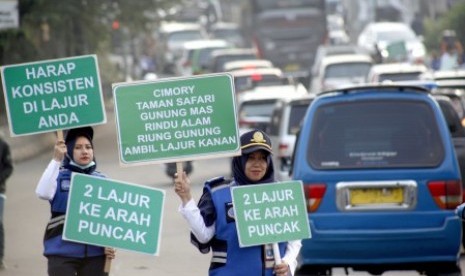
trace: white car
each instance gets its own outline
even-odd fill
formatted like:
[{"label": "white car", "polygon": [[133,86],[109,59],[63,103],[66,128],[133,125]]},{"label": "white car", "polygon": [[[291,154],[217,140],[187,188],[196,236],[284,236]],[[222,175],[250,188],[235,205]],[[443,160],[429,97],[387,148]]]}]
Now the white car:
[{"label": "white car", "polygon": [[275,168],[275,174],[277,181],[286,181],[291,179],[290,174],[291,162],[296,140],[296,135],[300,129],[303,118],[308,108],[315,96],[314,94],[310,94],[295,98],[285,98],[278,100],[272,113],[268,134],[271,140],[273,151],[272,157]]},{"label": "white car", "polygon": [[192,60],[194,52],[199,49],[208,48],[213,48],[217,49],[231,47],[231,44],[224,40],[218,39],[203,39],[201,40],[196,40],[188,41],[183,44],[181,57],[176,61],[176,73],[181,76],[189,76],[193,74],[192,67]]},{"label": "white car", "polygon": [[289,85],[261,87],[260,88],[241,93],[241,96],[237,98],[239,130],[243,133],[253,129],[259,129],[268,133],[272,113],[276,104],[279,99],[301,97],[307,93],[302,90],[298,90],[295,86]]},{"label": "white car", "polygon": [[[389,47],[397,45],[402,42],[405,44],[405,48],[407,61],[424,62],[426,55],[426,48],[421,38],[417,36],[413,30],[406,24],[399,22],[375,22],[367,25],[358,36],[357,43],[359,47],[362,47],[369,51],[370,54],[375,55],[376,51],[376,47],[378,47],[380,53],[383,57],[383,59],[389,59]],[[397,48],[399,52],[401,47]]]},{"label": "white car", "polygon": [[372,66],[368,74],[366,79],[368,83],[380,83],[384,81],[408,81],[419,80],[423,74],[427,72],[428,68],[422,64],[398,63],[387,63],[385,64],[376,64]]},{"label": "white car", "polygon": [[255,68],[249,69],[236,70],[229,73],[234,77],[234,85],[236,93],[240,93],[261,86],[274,86],[278,85],[289,84],[289,79],[283,76],[282,70],[278,68]]},{"label": "white car", "polygon": [[172,22],[163,22],[158,30],[155,34],[155,38],[157,42],[157,64],[163,71],[172,72],[175,70],[175,62],[181,55],[184,43],[188,41],[206,39],[207,37],[201,26],[196,23]]},{"label": "white car", "polygon": [[250,60],[238,60],[227,62],[223,65],[223,70],[226,72],[245,69],[266,68],[272,68],[274,67],[271,61],[263,59],[254,59]]},{"label": "white car", "polygon": [[367,75],[373,63],[372,59],[369,55],[363,54],[345,54],[343,55],[339,55],[327,56],[323,58],[318,69],[312,77],[311,88],[311,93],[319,93],[325,91],[344,87],[364,83]]}]

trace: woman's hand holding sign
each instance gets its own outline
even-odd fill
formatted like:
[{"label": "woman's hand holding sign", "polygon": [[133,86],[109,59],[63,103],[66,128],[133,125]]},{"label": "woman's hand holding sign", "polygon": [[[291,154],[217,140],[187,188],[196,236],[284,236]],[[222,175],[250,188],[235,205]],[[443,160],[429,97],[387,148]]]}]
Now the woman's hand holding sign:
[{"label": "woman's hand holding sign", "polygon": [[175,175],[174,181],[175,191],[181,199],[183,206],[192,199],[192,197],[190,187],[190,181],[188,177],[187,176],[186,172],[183,171],[179,176],[177,172]]}]

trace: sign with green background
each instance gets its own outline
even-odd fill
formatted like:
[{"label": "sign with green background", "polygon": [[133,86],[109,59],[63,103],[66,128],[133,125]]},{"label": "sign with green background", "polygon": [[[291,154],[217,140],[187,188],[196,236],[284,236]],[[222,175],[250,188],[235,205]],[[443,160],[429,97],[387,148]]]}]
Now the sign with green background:
[{"label": "sign with green background", "polygon": [[95,55],[67,58],[4,66],[1,67],[3,87],[11,135],[16,136],[47,132],[75,127],[105,123],[106,117],[97,60]]},{"label": "sign with green background", "polygon": [[65,223],[63,238],[67,240],[95,245],[118,248],[154,255],[158,255],[160,244],[165,191],[158,189],[121,182],[109,179],[81,174],[72,174],[69,198]]},{"label": "sign with green background", "polygon": [[232,188],[232,193],[233,205],[240,247],[244,247],[310,238],[311,234],[302,183],[301,181],[289,181],[267,184],[237,186]]},{"label": "sign with green background", "polygon": [[229,74],[213,74],[184,78],[161,79],[156,81],[115,84],[113,88],[118,134],[120,158],[121,164],[126,165],[141,163],[162,163],[225,156],[231,156],[240,154],[240,143],[238,131],[233,80]]}]

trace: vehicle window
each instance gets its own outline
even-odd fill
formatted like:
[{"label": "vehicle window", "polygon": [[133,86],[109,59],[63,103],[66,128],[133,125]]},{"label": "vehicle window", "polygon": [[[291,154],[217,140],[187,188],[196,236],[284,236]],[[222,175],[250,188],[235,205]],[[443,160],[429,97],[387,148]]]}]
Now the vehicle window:
[{"label": "vehicle window", "polygon": [[246,117],[251,117],[255,116],[264,117],[271,117],[272,112],[274,107],[276,103],[276,100],[267,100],[265,101],[253,101],[245,102],[241,105],[240,116],[241,118]]},{"label": "vehicle window", "polygon": [[254,10],[257,12],[274,9],[287,8],[307,8],[312,7],[324,10],[325,6],[325,1],[319,0],[255,0],[254,3]]},{"label": "vehicle window", "polygon": [[464,137],[465,135],[465,131],[461,124],[461,121],[458,115],[453,106],[451,101],[445,100],[438,100],[439,105],[443,113],[445,118],[448,125],[448,127],[452,137]]},{"label": "vehicle window", "polygon": [[169,43],[178,42],[188,41],[193,40],[198,40],[203,38],[201,32],[197,30],[193,31],[185,31],[173,32],[169,37]]},{"label": "vehicle window", "polygon": [[459,118],[463,118],[465,116],[465,112],[461,99],[458,97],[451,97],[450,99],[455,110],[456,111]]},{"label": "vehicle window", "polygon": [[377,81],[381,82],[386,80],[397,81],[403,81],[414,80],[418,80],[421,73],[419,72],[414,72],[410,73],[395,73],[383,74],[379,75],[379,80]]},{"label": "vehicle window", "polygon": [[256,59],[257,57],[253,54],[243,54],[239,55],[226,55],[217,57],[215,61],[214,60],[215,63],[213,68],[213,72],[221,72],[222,68],[223,68],[224,64],[230,61],[239,60],[245,60]]},{"label": "vehicle window", "polygon": [[464,103],[465,99],[460,95],[465,95],[465,89],[456,89],[444,88],[439,87],[437,90],[440,94],[444,94],[449,97],[457,113],[460,118],[464,118],[465,116],[465,105]]},{"label": "vehicle window", "polygon": [[407,29],[403,30],[387,30],[380,32],[377,33],[377,41],[387,41],[391,42],[398,41],[411,41],[416,39],[414,32],[410,30]]},{"label": "vehicle window", "polygon": [[275,75],[254,74],[249,76],[234,76],[234,83],[236,92],[241,92],[250,89],[254,87],[266,86],[283,85],[290,84],[289,79],[280,77]]},{"label": "vehicle window", "polygon": [[239,30],[237,29],[214,29],[212,33],[213,37],[221,39],[242,39],[242,36]]},{"label": "vehicle window", "polygon": [[280,122],[282,121],[283,117],[282,112],[283,114],[283,109],[285,105],[281,102],[277,102],[273,110],[271,118],[270,123],[269,135],[276,136],[280,135],[279,134],[280,126]]},{"label": "vehicle window", "polygon": [[198,55],[199,64],[202,66],[208,66],[209,62],[210,64],[211,57],[211,53],[215,50],[220,49],[225,47],[210,47],[208,48],[200,49]]},{"label": "vehicle window", "polygon": [[306,112],[309,105],[309,103],[305,104],[296,104],[291,106],[290,112],[289,123],[287,131],[288,134],[292,134],[295,135],[300,129],[303,117],[304,117]]},{"label": "vehicle window", "polygon": [[438,165],[443,158],[444,152],[438,128],[435,122],[433,110],[427,104],[417,101],[368,101],[339,104],[329,104],[321,107],[315,112],[314,122],[309,140],[309,151],[307,155],[308,162],[317,169],[370,168],[411,167],[433,167]]},{"label": "vehicle window", "polygon": [[368,73],[372,65],[369,63],[340,63],[342,64],[337,64],[329,65],[325,70],[324,78],[340,78],[361,77],[365,77]]},{"label": "vehicle window", "polygon": [[235,92],[240,92],[251,89],[252,87],[252,82],[249,76],[235,76],[234,79]]}]

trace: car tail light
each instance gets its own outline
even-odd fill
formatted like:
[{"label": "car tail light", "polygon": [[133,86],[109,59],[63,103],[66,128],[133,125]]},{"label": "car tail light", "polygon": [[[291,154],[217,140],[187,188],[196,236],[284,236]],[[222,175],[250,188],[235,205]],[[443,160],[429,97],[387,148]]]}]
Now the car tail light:
[{"label": "car tail light", "polygon": [[278,157],[282,157],[286,155],[286,151],[288,150],[289,146],[287,143],[280,143],[278,149],[279,147],[278,153]]},{"label": "car tail light", "polygon": [[462,188],[460,180],[445,180],[443,181],[432,181],[428,182],[428,187],[431,194],[434,200],[438,206],[442,209],[455,209],[458,205],[462,203]]},{"label": "car tail light", "polygon": [[307,205],[307,210],[309,213],[314,212],[317,210],[325,193],[326,189],[326,184],[320,183],[313,183],[309,184],[304,184],[304,189]]},{"label": "car tail light", "polygon": [[251,77],[252,80],[255,81],[261,81],[263,78],[261,74],[252,74]]}]

